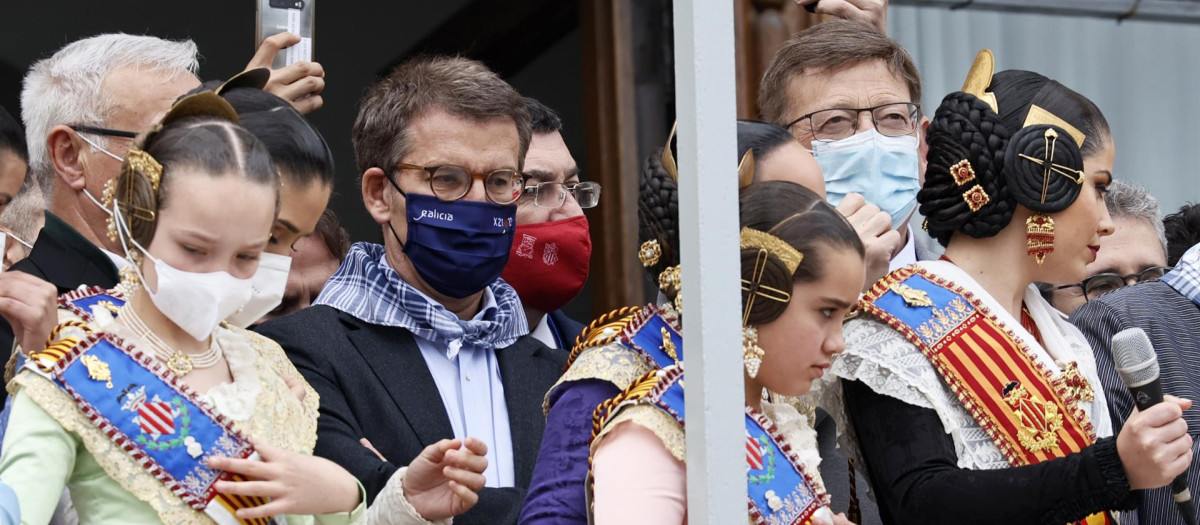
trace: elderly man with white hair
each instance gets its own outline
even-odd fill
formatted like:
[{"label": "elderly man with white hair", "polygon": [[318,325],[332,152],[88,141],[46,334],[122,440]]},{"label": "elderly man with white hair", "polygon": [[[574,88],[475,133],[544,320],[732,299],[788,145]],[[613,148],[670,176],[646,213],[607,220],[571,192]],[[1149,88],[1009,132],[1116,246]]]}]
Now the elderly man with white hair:
[{"label": "elderly man with white hair", "polygon": [[[58,295],[82,286],[114,287],[119,281],[118,270],[126,264],[120,244],[106,235],[109,212],[102,204],[106,184],[118,174],[124,157],[138,135],[150,129],[180,96],[199,85],[196,45],[190,41],[172,41],[155,37],[115,33],[99,35],[75,41],[33,65],[25,77],[20,101],[29,151],[29,174],[45,198],[44,225],[27,258],[14,264],[11,271],[0,274],[0,355],[18,346],[40,349],[56,322],[55,302]],[[266,89],[292,102],[303,113],[320,107],[324,72],[319,64],[304,62],[273,71]],[[270,64],[276,53],[299,39],[286,33],[268,38],[247,68]]]}]

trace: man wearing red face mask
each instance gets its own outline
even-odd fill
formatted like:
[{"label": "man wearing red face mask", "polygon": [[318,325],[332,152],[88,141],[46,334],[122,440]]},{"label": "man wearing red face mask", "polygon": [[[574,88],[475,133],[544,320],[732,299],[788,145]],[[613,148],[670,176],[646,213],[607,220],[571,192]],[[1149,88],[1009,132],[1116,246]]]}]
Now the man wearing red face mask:
[{"label": "man wearing red face mask", "polygon": [[501,276],[518,292],[534,338],[552,348],[568,349],[584,326],[559,310],[578,295],[588,277],[591,245],[588,223],[582,209],[597,206],[601,188],[596,182],[580,182],[580,170],[561,136],[562,121],[553,110],[533,98],[526,98],[526,107],[531,119],[533,133],[524,164],[524,172],[527,177],[525,192],[518,202],[516,234],[509,260]]}]

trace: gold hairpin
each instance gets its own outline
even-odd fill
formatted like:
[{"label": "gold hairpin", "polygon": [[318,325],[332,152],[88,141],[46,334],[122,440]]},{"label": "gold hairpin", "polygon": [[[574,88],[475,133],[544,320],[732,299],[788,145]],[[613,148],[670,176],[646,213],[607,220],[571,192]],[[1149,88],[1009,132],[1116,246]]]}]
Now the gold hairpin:
[{"label": "gold hairpin", "polygon": [[972,95],[988,104],[995,113],[999,113],[997,100],[994,94],[986,90],[991,84],[994,71],[994,56],[989,49],[983,49],[977,54],[969,71],[961,91]]},{"label": "gold hairpin", "polygon": [[740,161],[737,169],[738,173],[739,189],[745,188],[753,183],[756,163],[753,149],[748,149]]},{"label": "gold hairpin", "polygon": [[1044,133],[1045,146],[1043,159],[1038,159],[1022,153],[1018,155],[1021,158],[1035,163],[1043,167],[1043,187],[1040,202],[1044,204],[1046,200],[1050,178],[1053,173],[1069,178],[1078,185],[1082,185],[1086,176],[1082,170],[1078,170],[1052,162],[1059,134],[1052,128],[1047,128]]},{"label": "gold hairpin", "polygon": [[670,147],[673,139],[675,138],[677,130],[677,121],[672,127],[667,139],[661,155],[661,163],[664,169],[673,180],[678,180],[678,169],[676,161]]},{"label": "gold hairpin", "polygon": [[752,229],[744,226],[740,234],[740,249],[758,249],[750,279],[741,279],[742,291],[748,294],[743,311],[742,326],[747,324],[749,316],[757,297],[784,303],[790,302],[790,290],[782,290],[774,287],[763,285],[761,281],[770,255],[775,255],[792,275],[803,259],[803,255],[793,247],[772,234]]}]

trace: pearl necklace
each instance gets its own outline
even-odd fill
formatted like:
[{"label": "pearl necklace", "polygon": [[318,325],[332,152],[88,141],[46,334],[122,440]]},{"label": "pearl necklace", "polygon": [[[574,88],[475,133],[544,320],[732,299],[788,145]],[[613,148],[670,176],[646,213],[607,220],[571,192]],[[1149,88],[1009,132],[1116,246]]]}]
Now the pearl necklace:
[{"label": "pearl necklace", "polygon": [[145,340],[158,358],[165,363],[172,372],[181,377],[186,375],[196,368],[204,369],[212,367],[222,360],[223,352],[214,334],[212,340],[209,348],[203,352],[191,355],[170,347],[167,343],[149,329],[136,313],[132,306],[127,304],[120,312],[118,318],[136,335]]}]

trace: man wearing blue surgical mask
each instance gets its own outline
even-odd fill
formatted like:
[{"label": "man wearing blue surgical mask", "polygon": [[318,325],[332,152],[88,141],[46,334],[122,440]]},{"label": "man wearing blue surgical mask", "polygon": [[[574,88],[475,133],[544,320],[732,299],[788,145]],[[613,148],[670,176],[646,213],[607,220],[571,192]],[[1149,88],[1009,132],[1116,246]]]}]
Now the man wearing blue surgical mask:
[{"label": "man wearing blue surgical mask", "polygon": [[[923,182],[926,147],[921,137],[927,122],[920,110],[921,87],[919,74],[910,56],[900,45],[883,34],[886,3],[856,2],[821,2],[820,6],[866,6],[847,13],[830,13],[853,20],[874,21],[876,26],[840,19],[829,20],[792,36],[776,53],[763,76],[758,97],[761,119],[787,128],[803,147],[810,150],[822,169],[827,200],[843,213],[859,234],[866,249],[867,289],[891,270],[940,256],[940,248],[919,229],[922,218],[916,212],[916,196]],[[847,464],[834,446],[837,429],[826,413],[819,409],[814,424],[819,436],[822,475],[837,510],[846,509],[850,491]],[[876,505],[863,497],[856,524],[875,525],[881,523]],[[866,476],[859,475],[857,489],[860,494],[866,492]]]},{"label": "man wearing blue surgical mask", "polygon": [[937,258],[914,235],[912,217],[916,216],[916,196],[923,179],[925,146],[921,138],[925,120],[919,104],[921,92],[919,75],[910,55],[897,43],[868,25],[844,20],[831,20],[799,33],[786,42],[775,55],[760,85],[759,104],[763,119],[784,126],[812,153],[822,168],[828,202],[837,205],[860,234],[868,251],[868,286],[888,271],[922,259]]},{"label": "man wearing blue surgical mask", "polygon": [[[483,64],[464,58],[429,57],[408,61],[371,87],[363,99],[354,127],[353,140],[364,206],[380,228],[384,243],[355,243],[311,307],[261,325],[258,332],[277,341],[320,396],[321,412],[315,454],[333,460],[356,476],[365,487],[369,503],[389,484],[407,483],[399,468],[413,461],[426,446],[446,438],[476,437],[488,445],[486,483],[474,508],[454,519],[457,525],[516,523],[544,429],[543,398],[563,370],[567,353],[545,347],[532,336],[517,292],[500,277],[512,250],[518,201],[527,185],[521,166],[531,141],[531,126],[523,97]],[[368,439],[380,456],[359,443]]]}]

